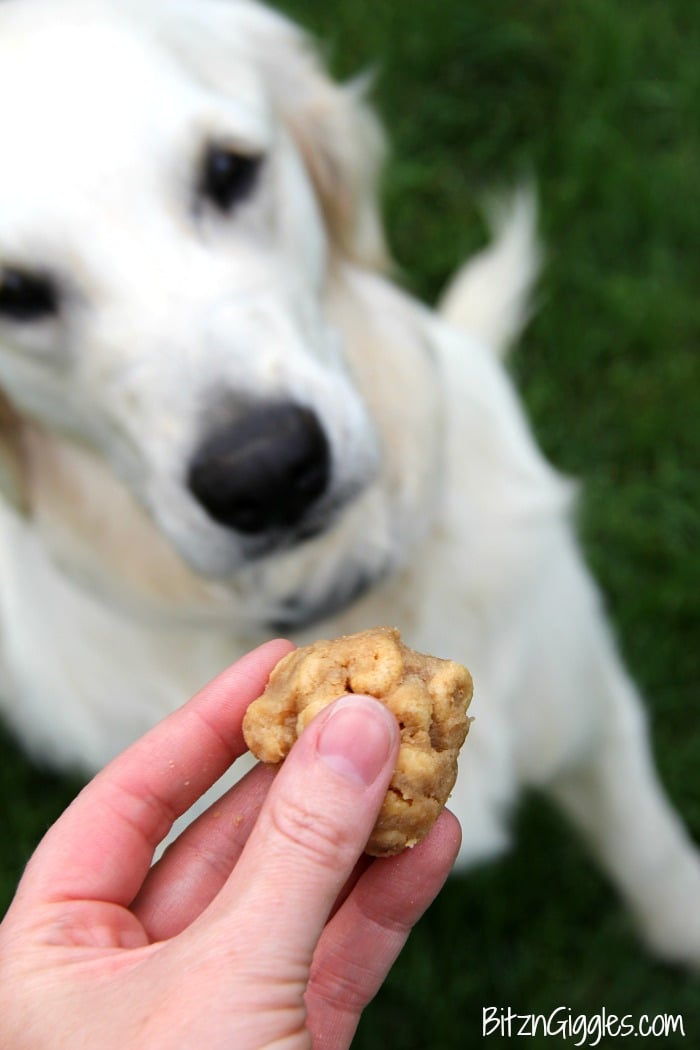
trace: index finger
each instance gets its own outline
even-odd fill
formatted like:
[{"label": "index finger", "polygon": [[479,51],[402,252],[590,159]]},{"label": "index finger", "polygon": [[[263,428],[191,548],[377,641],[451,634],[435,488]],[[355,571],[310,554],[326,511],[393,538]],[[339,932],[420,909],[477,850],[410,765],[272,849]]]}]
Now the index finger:
[{"label": "index finger", "polygon": [[272,668],[294,645],[286,640],[273,640],[252,651],[215,678],[193,698],[106,766],[83,790],[45,836],[30,861],[17,893],[18,899],[28,894],[47,902],[86,899],[129,905],[138,891],[151,865],[154,850],[180,816],[247,750],[240,729],[246,707],[262,693]]}]

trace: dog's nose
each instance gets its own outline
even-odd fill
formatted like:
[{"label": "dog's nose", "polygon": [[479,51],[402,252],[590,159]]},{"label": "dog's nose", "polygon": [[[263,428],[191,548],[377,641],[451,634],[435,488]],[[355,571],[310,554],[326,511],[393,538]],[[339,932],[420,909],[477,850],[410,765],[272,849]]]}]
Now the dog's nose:
[{"label": "dog's nose", "polygon": [[245,534],[253,535],[294,525],[326,489],[330,476],[330,452],[327,438],[315,414],[308,409],[292,403],[257,406],[229,427],[207,440],[197,452],[190,466],[188,482],[191,491],[210,517],[219,523]]}]

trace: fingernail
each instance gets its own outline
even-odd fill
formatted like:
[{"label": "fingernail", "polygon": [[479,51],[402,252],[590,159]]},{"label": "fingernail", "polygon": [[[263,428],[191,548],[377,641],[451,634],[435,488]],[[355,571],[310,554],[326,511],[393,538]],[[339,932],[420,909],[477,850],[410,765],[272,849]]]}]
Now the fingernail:
[{"label": "fingernail", "polygon": [[377,701],[369,697],[352,695],[337,701],[328,720],[321,730],[317,745],[318,754],[327,766],[343,777],[363,787],[369,787],[384,769],[393,749],[398,730],[396,721],[390,711]]}]

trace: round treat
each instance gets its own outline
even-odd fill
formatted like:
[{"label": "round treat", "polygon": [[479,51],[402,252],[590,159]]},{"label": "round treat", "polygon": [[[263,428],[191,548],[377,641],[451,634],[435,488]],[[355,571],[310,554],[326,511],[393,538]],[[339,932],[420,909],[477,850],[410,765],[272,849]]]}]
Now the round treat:
[{"label": "round treat", "polygon": [[244,738],[253,755],[267,763],[279,763],[285,758],[299,734],[322,708],[346,693],[369,694],[384,703],[396,717],[400,729],[401,743],[397,764],[366,852],[374,856],[388,856],[414,845],[428,834],[453,789],[457,773],[457,758],[471,722],[466,713],[472,694],[471,674],[458,663],[417,653],[404,645],[397,630],[384,626],[329,641],[323,640],[298,649],[284,657],[274,669],[264,694],[250,705],[243,721]]}]

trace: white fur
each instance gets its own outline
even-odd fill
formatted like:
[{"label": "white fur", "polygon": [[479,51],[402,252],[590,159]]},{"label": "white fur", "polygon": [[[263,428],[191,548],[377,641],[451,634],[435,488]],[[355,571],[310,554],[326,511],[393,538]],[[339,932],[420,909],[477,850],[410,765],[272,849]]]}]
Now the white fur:
[{"label": "white fur", "polygon": [[[337,613],[292,635],[299,643],[384,623],[397,625],[413,647],[466,662],[475,677],[474,721],[452,805],[464,828],[463,864],[492,855],[508,842],[508,813],[523,787],[536,786],[554,797],[582,830],[635,913],[648,944],[665,957],[700,962],[700,863],[655,779],[640,702],[616,655],[594,585],[583,566],[570,521],[573,487],[550,468],[538,451],[498,354],[522,325],[536,265],[532,212],[523,198],[501,230],[486,264],[464,270],[447,303],[451,326],[397,289],[386,275],[374,186],[382,139],[356,85],[341,89],[326,77],[304,37],[286,21],[245,0],[9,0],[0,6],[0,265],[51,271],[64,291],[60,317],[34,325],[0,321],[2,480],[7,499],[0,515],[0,597],[5,715],[32,753],[57,765],[95,769],[269,632],[269,624],[337,602]],[[183,484],[186,464],[223,394],[293,398],[315,409],[333,450],[332,496],[345,508],[317,538],[256,557],[250,541],[209,520]],[[196,201],[196,164],[204,142],[214,137],[267,154],[263,182],[246,205],[224,218]],[[370,577],[376,582],[364,597],[342,608],[356,581]]]},{"label": "white fur", "polygon": [[491,243],[475,256],[467,261],[453,278],[441,297],[439,308],[442,317],[453,326],[470,331],[500,356],[504,356],[527,319],[523,307],[530,302],[541,265],[540,253],[536,236],[536,204],[533,188],[523,187],[509,197],[496,199],[486,208],[492,237]]}]

